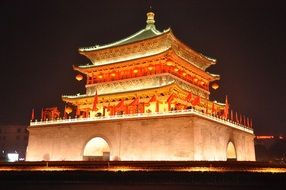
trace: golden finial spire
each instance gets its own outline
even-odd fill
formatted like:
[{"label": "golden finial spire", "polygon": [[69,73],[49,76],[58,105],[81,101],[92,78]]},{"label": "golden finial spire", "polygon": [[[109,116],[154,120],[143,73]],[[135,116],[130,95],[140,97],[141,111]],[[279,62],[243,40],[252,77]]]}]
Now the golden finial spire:
[{"label": "golden finial spire", "polygon": [[150,5],[150,8],[147,13],[147,17],[146,24],[147,22],[146,28],[149,28],[147,29],[151,28],[155,28],[155,23],[154,25],[155,21],[154,17],[155,15],[153,11],[152,12],[152,8]]}]

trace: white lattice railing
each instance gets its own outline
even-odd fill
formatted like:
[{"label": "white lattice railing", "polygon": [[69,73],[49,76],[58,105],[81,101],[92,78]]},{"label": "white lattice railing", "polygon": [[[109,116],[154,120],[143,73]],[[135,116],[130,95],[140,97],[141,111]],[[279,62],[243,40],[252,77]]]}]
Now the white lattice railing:
[{"label": "white lattice railing", "polygon": [[180,110],[165,112],[144,113],[128,114],[121,115],[105,116],[96,117],[80,118],[75,118],[61,119],[51,120],[39,121],[35,120],[30,122],[30,127],[37,126],[42,126],[60,124],[82,123],[98,121],[119,120],[129,119],[133,118],[160,117],[164,116],[181,115],[188,115],[190,114],[199,116],[228,126],[234,128],[253,134],[253,129],[236,122],[226,119],[221,118],[195,110],[196,109],[188,109],[186,110]]}]

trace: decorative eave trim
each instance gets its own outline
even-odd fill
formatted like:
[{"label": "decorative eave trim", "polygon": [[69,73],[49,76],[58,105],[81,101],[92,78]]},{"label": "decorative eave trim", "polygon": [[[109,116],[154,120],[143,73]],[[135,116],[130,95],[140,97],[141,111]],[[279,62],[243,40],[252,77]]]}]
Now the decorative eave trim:
[{"label": "decorative eave trim", "polygon": [[[139,94],[144,94],[144,92],[153,91],[166,91],[170,94],[172,93],[174,89],[177,89],[183,92],[184,92],[185,95],[187,95],[189,91],[188,91],[184,89],[174,81],[170,84],[164,85],[164,86],[149,88],[147,88],[139,90],[134,90],[122,92],[109,93],[103,94],[98,94],[99,99],[100,98],[109,99],[113,99],[113,96],[117,96],[119,95],[121,96],[117,98],[119,99],[125,97],[129,94],[131,93],[134,94],[134,97]],[[95,96],[93,95],[89,95],[83,94],[81,95],[73,95],[75,96],[69,95],[62,95],[62,99],[63,101],[71,103],[78,100],[91,99]],[[167,93],[166,95],[168,95]]]},{"label": "decorative eave trim", "polygon": [[[168,29],[161,32],[153,28],[148,28],[150,29],[145,28],[137,32],[136,33],[125,38],[114,42],[103,45],[98,45],[87,47],[83,47],[78,49],[79,52],[82,53],[86,53],[95,51],[99,51],[104,49],[116,47],[122,46],[134,43],[146,40],[158,37],[165,34],[166,32],[167,34],[170,30],[168,27]],[[154,33],[154,36],[144,38],[137,40],[132,41],[129,43],[128,44],[128,40],[132,40],[132,38],[135,38],[144,32],[148,31],[149,30]]]},{"label": "decorative eave trim", "polygon": [[83,73],[86,74],[88,74],[88,71],[98,68],[103,67],[112,67],[113,65],[117,65],[129,62],[140,62],[140,61],[142,58],[147,59],[151,59],[151,58],[160,56],[164,57],[170,50],[170,48],[169,48],[165,50],[157,53],[155,54],[150,54],[150,55],[138,58],[136,58],[128,60],[121,61],[108,64],[100,65],[93,65],[95,64],[90,65],[74,66],[73,65],[73,69]]},{"label": "decorative eave trim", "polygon": [[[200,75],[210,81],[219,80],[219,75],[212,74],[208,72],[206,72],[194,64],[190,63],[189,61],[185,59],[181,56],[177,54],[177,50],[176,52],[172,47],[169,48],[156,54],[130,60],[123,61],[117,62],[107,65],[98,65],[78,66],[74,66],[73,64],[73,69],[87,75],[89,74],[95,69],[102,67],[114,67],[114,65],[118,65],[123,64],[130,62],[131,65],[133,61],[134,62],[140,62],[140,61],[142,58],[147,59],[151,59],[156,57],[160,57],[164,58],[165,57],[166,59],[171,56],[172,57],[176,59],[179,59],[185,62],[187,66],[187,67],[191,67],[192,69],[196,71],[195,74]],[[146,61],[145,59],[144,63]]]},{"label": "decorative eave trim", "polygon": [[[171,86],[176,83],[174,81],[173,83],[165,85],[163,85],[159,87],[145,88],[146,89],[137,90],[133,90],[121,92],[110,93],[102,94],[98,94],[99,97],[104,96],[108,96],[122,94],[134,93],[134,97],[136,93],[141,92],[163,88],[170,86]],[[64,100],[65,99],[82,99],[94,97],[94,95],[89,95],[83,94],[81,95],[62,95],[62,99]]]},{"label": "decorative eave trim", "polygon": [[176,37],[172,31],[171,29],[170,32],[168,34],[169,39],[173,42],[172,45],[178,45],[184,49],[187,53],[188,55],[192,55],[194,56],[203,62],[206,66],[200,69],[206,70],[205,69],[212,65],[216,64],[216,59],[211,58],[204,55],[203,54],[196,51],[189,46],[187,45]]}]

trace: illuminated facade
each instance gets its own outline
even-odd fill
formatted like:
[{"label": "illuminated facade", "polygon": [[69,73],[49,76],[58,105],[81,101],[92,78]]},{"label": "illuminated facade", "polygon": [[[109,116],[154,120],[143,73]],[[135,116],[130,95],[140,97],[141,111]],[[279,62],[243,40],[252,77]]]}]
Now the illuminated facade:
[{"label": "illuminated facade", "polygon": [[[87,57],[92,63],[86,65],[74,66],[74,70],[81,73],[76,79],[82,80],[84,74],[86,79],[86,94],[68,95],[62,96],[63,101],[75,108],[75,118],[58,119],[49,121],[32,121],[29,129],[30,133],[29,144],[27,151],[27,160],[84,160],[97,159],[120,160],[224,160],[228,158],[242,160],[255,160],[253,140],[253,131],[248,120],[244,123],[231,121],[227,101],[225,104],[209,101],[210,84],[219,79],[218,75],[211,74],[205,70],[217,62],[193,50],[177,39],[169,28],[161,32],[155,28],[154,12],[147,12],[146,27],[138,32],[122,40],[105,45],[80,48],[79,53]],[[73,144],[70,149],[64,142]]]}]

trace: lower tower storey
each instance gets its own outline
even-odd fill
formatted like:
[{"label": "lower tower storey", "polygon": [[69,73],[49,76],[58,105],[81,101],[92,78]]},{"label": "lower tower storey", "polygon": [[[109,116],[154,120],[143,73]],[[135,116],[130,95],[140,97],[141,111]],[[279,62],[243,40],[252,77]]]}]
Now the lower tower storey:
[{"label": "lower tower storey", "polygon": [[82,118],[59,120],[36,122],[32,122],[28,129],[30,133],[26,159],[28,161],[39,161],[43,160],[50,161],[73,160],[119,160],[126,161],[130,160],[143,161],[171,161],[214,160],[221,161],[229,159],[243,161],[255,161],[254,145],[253,141],[254,137],[252,129],[239,124],[200,112],[193,109],[187,110],[179,110],[162,113],[153,113],[107,116],[99,118]]}]

